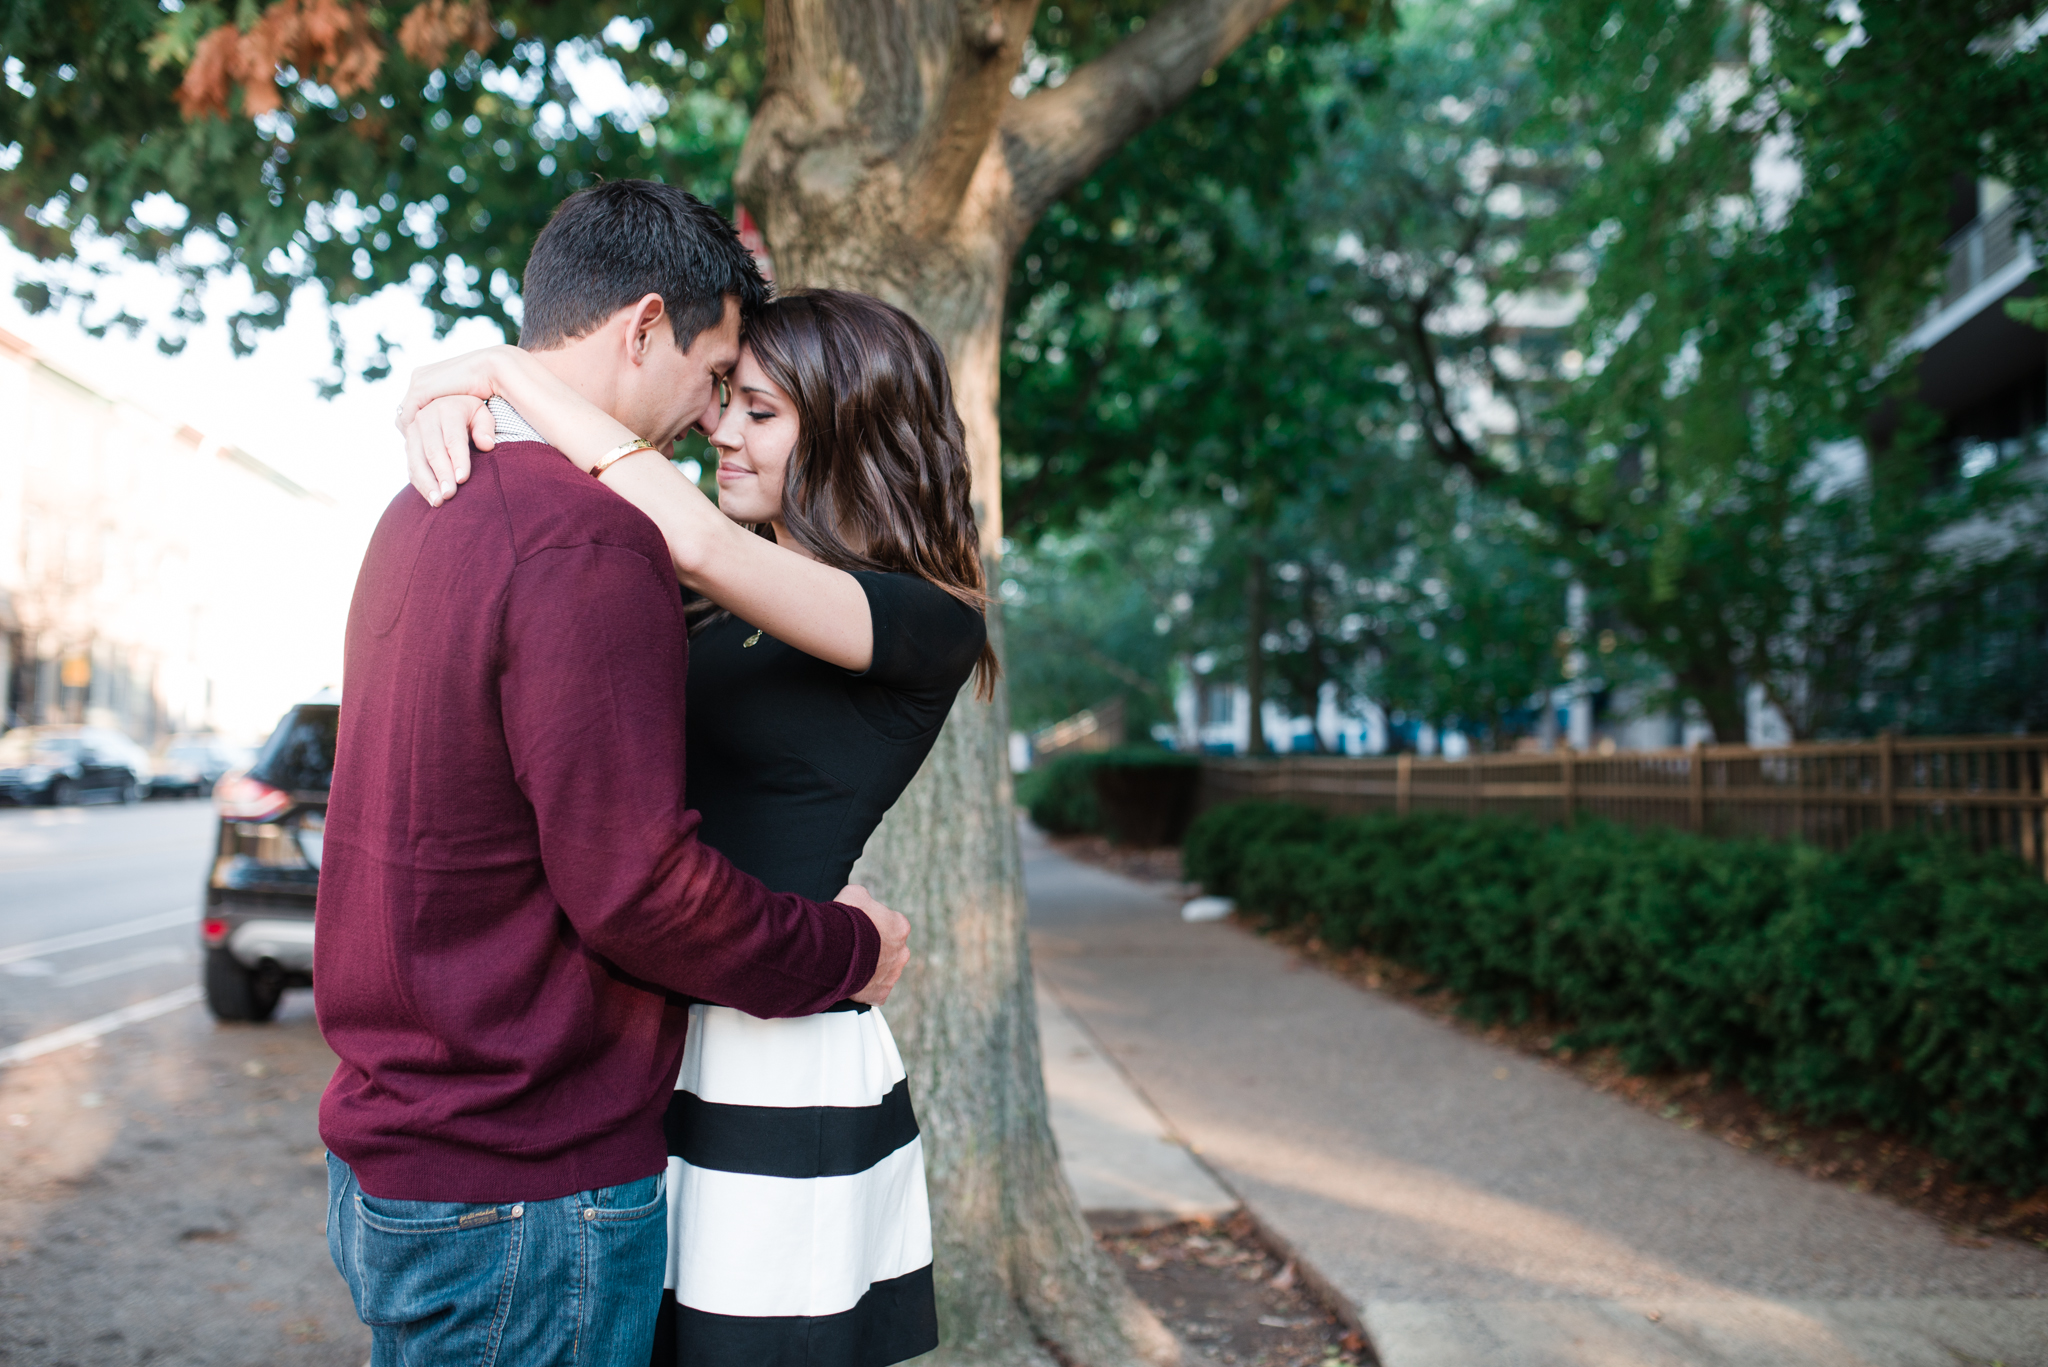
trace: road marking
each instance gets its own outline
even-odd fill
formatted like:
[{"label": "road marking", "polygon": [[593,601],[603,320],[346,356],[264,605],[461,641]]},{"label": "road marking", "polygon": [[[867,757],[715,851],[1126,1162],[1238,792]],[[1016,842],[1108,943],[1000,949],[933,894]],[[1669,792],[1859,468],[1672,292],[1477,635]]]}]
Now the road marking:
[{"label": "road marking", "polygon": [[13,1066],[44,1055],[96,1039],[128,1025],[151,1019],[199,1002],[202,997],[201,989],[195,984],[41,1036],[0,1050],[0,1068]]},{"label": "road marking", "polygon": [[195,926],[199,918],[190,908],[176,910],[71,935],[0,949],[0,966],[76,948],[81,948],[148,933],[182,924]]},{"label": "road marking", "polygon": [[197,961],[197,951],[188,945],[155,947],[55,976],[52,981],[57,988],[68,988],[95,982],[147,968],[170,964],[182,964]]},{"label": "road marking", "polygon": [[68,848],[30,853],[7,851],[7,857],[0,858],[0,872],[24,872],[40,870],[67,863],[134,858],[192,852],[196,843],[188,838],[179,840],[109,847]]}]

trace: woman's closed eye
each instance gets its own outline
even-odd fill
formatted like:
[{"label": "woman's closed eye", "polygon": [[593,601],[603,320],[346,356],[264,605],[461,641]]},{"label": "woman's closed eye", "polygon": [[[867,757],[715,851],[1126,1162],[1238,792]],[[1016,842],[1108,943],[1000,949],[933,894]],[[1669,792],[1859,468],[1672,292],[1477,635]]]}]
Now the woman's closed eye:
[{"label": "woman's closed eye", "polygon": [[748,417],[757,422],[764,422],[772,419],[778,415],[769,411],[745,410]]}]

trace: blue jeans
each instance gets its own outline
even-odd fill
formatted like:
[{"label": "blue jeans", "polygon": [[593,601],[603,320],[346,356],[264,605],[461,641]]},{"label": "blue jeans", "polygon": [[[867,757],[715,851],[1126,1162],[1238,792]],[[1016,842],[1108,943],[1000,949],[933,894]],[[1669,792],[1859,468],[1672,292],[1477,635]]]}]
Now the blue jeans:
[{"label": "blue jeans", "polygon": [[330,1252],[374,1338],[370,1367],[494,1367],[646,1367],[666,1268],[665,1175],[549,1201],[494,1205],[388,1200],[364,1194],[351,1168],[330,1153],[327,1234]]}]

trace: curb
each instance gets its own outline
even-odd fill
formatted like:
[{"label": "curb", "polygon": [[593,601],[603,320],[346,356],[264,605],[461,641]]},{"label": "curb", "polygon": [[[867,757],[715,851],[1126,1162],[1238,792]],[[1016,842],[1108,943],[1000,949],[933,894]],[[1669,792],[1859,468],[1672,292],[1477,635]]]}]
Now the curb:
[{"label": "curb", "polygon": [[1251,1223],[1255,1237],[1286,1264],[1291,1264],[1302,1283],[1348,1330],[1364,1341],[1375,1365],[1381,1360],[1359,1308],[1285,1238],[1204,1157],[1153,1100],[1091,1026],[1041,979],[1038,987],[1061,1006],[1132,1095],[1156,1118],[1163,1132],[1235,1204],[1232,1210],[1209,1216],[1188,1217],[1157,1209],[1099,1209],[1083,1211],[1088,1226],[1098,1234],[1144,1234],[1181,1223],[1225,1224],[1240,1213]]},{"label": "curb", "polygon": [[1322,1303],[1346,1328],[1365,1342],[1373,1363],[1380,1364],[1381,1358],[1357,1306],[1248,1204],[1241,1204],[1239,1209],[1251,1222],[1257,1237],[1277,1255],[1294,1267],[1297,1276]]}]

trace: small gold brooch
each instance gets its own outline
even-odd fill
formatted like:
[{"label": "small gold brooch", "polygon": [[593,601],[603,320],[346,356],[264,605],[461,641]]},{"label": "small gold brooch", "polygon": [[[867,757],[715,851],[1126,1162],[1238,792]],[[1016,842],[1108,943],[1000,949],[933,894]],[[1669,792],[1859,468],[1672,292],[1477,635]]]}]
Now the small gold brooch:
[{"label": "small gold brooch", "polygon": [[751,647],[758,643],[762,637],[764,631],[757,629],[752,635],[743,641],[743,648]]}]

